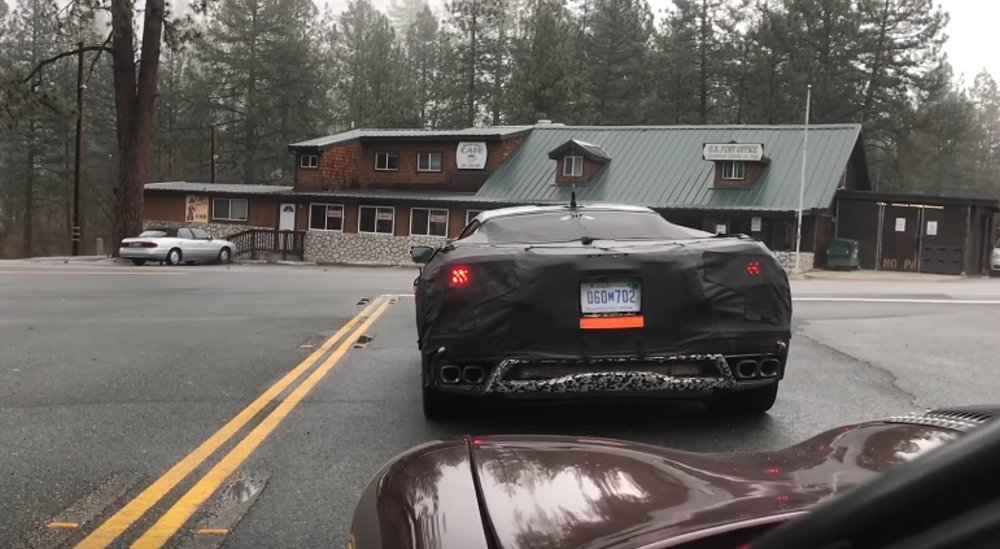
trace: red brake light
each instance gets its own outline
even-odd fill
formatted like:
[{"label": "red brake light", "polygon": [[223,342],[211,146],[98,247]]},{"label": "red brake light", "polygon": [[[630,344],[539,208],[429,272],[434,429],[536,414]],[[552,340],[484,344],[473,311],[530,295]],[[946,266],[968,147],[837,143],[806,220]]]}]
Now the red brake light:
[{"label": "red brake light", "polygon": [[449,282],[452,287],[463,287],[469,284],[471,272],[469,268],[464,266],[456,266],[451,269],[449,277]]},{"label": "red brake light", "polygon": [[748,261],[745,268],[746,272],[749,276],[759,276],[761,273],[761,266],[759,261]]}]

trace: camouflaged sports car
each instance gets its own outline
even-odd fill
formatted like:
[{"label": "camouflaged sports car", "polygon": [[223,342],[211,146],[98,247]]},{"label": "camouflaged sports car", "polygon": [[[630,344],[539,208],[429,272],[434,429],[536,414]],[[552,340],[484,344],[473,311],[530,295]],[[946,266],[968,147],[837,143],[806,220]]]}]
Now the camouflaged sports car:
[{"label": "camouflaged sports car", "polygon": [[763,413],[772,407],[785,369],[790,337],[791,297],[786,273],[763,243],[743,235],[716,235],[673,224],[648,208],[618,205],[576,205],[516,207],[483,212],[469,223],[458,238],[438,248],[418,246],[410,250],[414,261],[424,266],[415,284],[418,345],[422,355],[423,411],[431,419],[461,413],[463,399],[474,397],[529,398],[685,397],[706,399],[712,406],[740,413]]}]

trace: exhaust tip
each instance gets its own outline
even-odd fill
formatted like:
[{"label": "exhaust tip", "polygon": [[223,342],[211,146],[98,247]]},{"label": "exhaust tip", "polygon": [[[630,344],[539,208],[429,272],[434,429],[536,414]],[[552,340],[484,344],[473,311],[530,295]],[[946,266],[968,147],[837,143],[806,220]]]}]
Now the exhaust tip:
[{"label": "exhaust tip", "polygon": [[751,360],[744,360],[737,363],[736,372],[738,377],[745,379],[756,377],[760,374],[760,366],[757,361]]},{"label": "exhaust tip", "polygon": [[462,371],[462,377],[464,382],[471,384],[479,384],[483,382],[484,378],[484,371],[482,367],[478,366],[465,366]]},{"label": "exhaust tip", "polygon": [[780,362],[776,359],[772,358],[762,359],[760,366],[760,372],[763,377],[773,377],[777,375],[780,368]]},{"label": "exhaust tip", "polygon": [[450,365],[440,367],[439,374],[441,381],[447,384],[456,384],[461,378],[461,370],[458,366]]}]

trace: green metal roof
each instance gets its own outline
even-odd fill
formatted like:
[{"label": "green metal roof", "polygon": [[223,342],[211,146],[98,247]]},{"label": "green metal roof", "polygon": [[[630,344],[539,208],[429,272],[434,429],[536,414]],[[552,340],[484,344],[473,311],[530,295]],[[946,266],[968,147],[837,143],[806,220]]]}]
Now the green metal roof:
[{"label": "green metal roof", "polygon": [[432,130],[417,128],[364,128],[345,131],[335,134],[289,144],[288,148],[292,150],[303,148],[323,148],[360,139],[473,139],[481,138],[486,139],[511,137],[531,130],[534,126],[508,126],[472,127],[455,130]]},{"label": "green metal roof", "polygon": [[[576,186],[579,201],[624,203],[667,209],[690,209],[796,211],[798,207],[803,139],[803,125],[775,126],[542,126],[535,127],[516,152],[494,172],[474,197],[482,202],[535,203],[569,202],[571,190],[569,186],[555,184],[555,164],[547,153],[573,139],[597,145],[612,158],[588,184]],[[853,150],[861,135],[861,126],[857,124],[808,126],[809,149],[803,205],[806,210],[828,208],[832,202]],[[770,162],[751,189],[714,189],[714,163],[702,159],[704,143],[761,143]]]}]

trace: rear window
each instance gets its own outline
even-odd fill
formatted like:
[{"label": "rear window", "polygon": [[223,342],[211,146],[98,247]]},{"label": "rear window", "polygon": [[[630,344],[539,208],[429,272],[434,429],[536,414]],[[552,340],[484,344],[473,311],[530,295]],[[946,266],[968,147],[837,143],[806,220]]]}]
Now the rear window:
[{"label": "rear window", "polygon": [[678,240],[709,237],[710,234],[670,223],[656,213],[608,211],[585,211],[575,215],[567,212],[548,212],[497,218],[483,223],[478,234],[491,243],[538,243],[575,241],[586,237],[598,240],[604,239],[627,240]]},{"label": "rear window", "polygon": [[159,237],[174,237],[177,233],[177,229],[151,229],[142,232],[139,236],[142,237],[154,238]]}]

